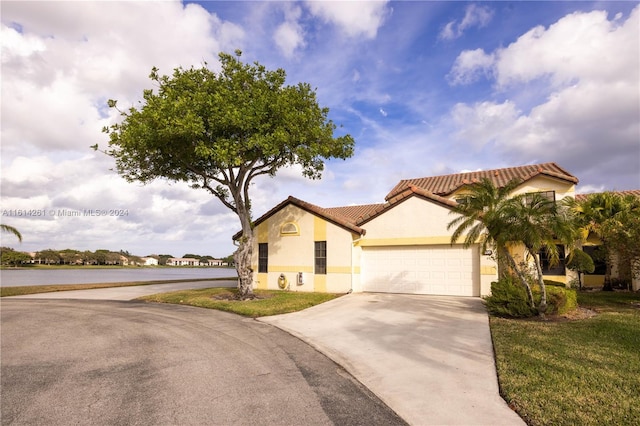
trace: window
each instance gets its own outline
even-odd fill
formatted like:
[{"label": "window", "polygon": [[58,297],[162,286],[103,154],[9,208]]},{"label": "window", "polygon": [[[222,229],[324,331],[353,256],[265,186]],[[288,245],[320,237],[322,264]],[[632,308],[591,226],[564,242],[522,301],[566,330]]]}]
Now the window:
[{"label": "window", "polygon": [[469,204],[470,200],[470,196],[460,196],[455,199],[456,203],[460,205],[465,205]]},{"label": "window", "polygon": [[292,236],[296,235],[300,235],[298,226],[296,223],[292,222],[287,222],[282,225],[280,229],[280,234],[284,236],[285,235]]},{"label": "window", "polygon": [[326,274],[326,264],[327,264],[326,260],[327,254],[326,241],[317,241],[313,244],[315,244],[315,274]]},{"label": "window", "polygon": [[585,273],[585,275],[606,275],[606,264],[604,255],[604,251],[602,250],[601,246],[583,246],[583,251],[591,257],[594,263],[595,268],[593,273]]},{"label": "window", "polygon": [[555,201],[555,191],[544,191],[540,192],[530,193],[525,194],[525,202],[528,206],[533,200],[533,195],[536,194],[550,201],[556,202]]},{"label": "window", "polygon": [[258,273],[268,273],[268,243],[258,243]]},{"label": "window", "polygon": [[542,249],[539,254],[543,275],[565,275],[565,257],[564,246],[557,245],[558,255],[559,258],[558,263],[553,266],[551,264],[550,256],[546,249]]}]

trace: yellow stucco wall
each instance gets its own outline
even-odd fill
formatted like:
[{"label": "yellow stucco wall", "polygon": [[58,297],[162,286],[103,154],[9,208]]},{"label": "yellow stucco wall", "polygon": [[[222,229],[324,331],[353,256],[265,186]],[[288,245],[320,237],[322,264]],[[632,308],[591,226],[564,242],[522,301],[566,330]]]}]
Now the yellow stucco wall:
[{"label": "yellow stucco wall", "polygon": [[[451,231],[447,229],[447,225],[456,217],[450,209],[436,203],[417,197],[412,197],[394,207],[382,215],[363,225],[367,232],[364,239],[358,244],[362,247],[383,246],[434,245],[451,245]],[[497,280],[497,268],[494,260],[488,255],[480,254],[478,276],[474,277],[479,282],[480,295],[486,295],[490,293],[491,282]]]},{"label": "yellow stucco wall", "polygon": [[[352,242],[355,237],[352,233],[319,217],[293,205],[288,205],[258,225],[254,230],[258,243],[268,243],[268,273],[258,273],[258,248],[256,243],[253,254],[254,284],[255,288],[278,289],[278,278],[282,273],[286,277],[289,291],[309,291],[343,293],[351,290],[352,280]],[[327,241],[327,274],[314,274],[314,241]],[[285,234],[281,232],[283,224],[295,224],[298,230],[296,234]],[[297,284],[297,274],[303,272],[303,284]]]}]

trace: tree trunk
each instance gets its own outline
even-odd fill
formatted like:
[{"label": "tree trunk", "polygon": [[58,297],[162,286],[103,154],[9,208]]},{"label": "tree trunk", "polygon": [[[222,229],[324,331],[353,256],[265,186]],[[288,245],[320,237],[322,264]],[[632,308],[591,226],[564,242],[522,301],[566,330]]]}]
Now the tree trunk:
[{"label": "tree trunk", "polygon": [[239,247],[233,255],[238,275],[238,298],[241,300],[250,299],[254,298],[253,289],[253,271],[251,267],[253,244],[253,236],[249,235],[249,237],[243,237],[241,238]]},{"label": "tree trunk", "polygon": [[242,227],[242,235],[239,241],[239,246],[233,256],[236,266],[236,270],[238,274],[238,296],[239,300],[252,299],[255,297],[253,293],[253,271],[251,267],[254,240],[252,223],[251,222],[251,214],[248,207],[239,193],[236,193],[234,197],[236,204],[237,214],[240,220]]},{"label": "tree trunk", "polygon": [[547,299],[546,288],[543,277],[543,273],[539,259],[535,254],[532,254],[536,268],[538,281],[541,291],[541,300],[538,309],[540,317],[543,318],[545,317],[545,313],[547,309]]},{"label": "tree trunk", "polygon": [[521,283],[526,289],[530,305],[532,309],[535,309],[535,304],[531,288],[524,275],[519,269],[515,261],[509,252],[508,248],[504,248],[503,251],[504,255],[508,260],[511,265],[512,270],[513,269],[520,280]]},{"label": "tree trunk", "polygon": [[581,292],[583,288],[583,283],[582,279],[583,273],[580,271],[578,271],[579,289]]}]

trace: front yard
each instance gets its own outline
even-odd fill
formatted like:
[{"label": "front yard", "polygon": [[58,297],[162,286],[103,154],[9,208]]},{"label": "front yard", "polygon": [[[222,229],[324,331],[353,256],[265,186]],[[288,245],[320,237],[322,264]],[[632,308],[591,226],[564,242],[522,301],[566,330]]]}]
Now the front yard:
[{"label": "front yard", "polygon": [[502,397],[529,425],[636,425],[640,420],[640,294],[609,292],[579,293],[578,300],[580,306],[595,311],[596,315],[580,319],[547,321],[506,319],[494,317],[490,318],[491,329],[496,355],[496,361]]}]

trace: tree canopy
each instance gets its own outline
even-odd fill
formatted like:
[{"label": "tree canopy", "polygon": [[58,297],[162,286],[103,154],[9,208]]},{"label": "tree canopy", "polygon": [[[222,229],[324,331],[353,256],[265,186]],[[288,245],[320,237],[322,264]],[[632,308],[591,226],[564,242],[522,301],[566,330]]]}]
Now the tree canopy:
[{"label": "tree canopy", "polygon": [[[296,164],[301,166],[303,175],[313,179],[321,178],[325,159],[334,158],[346,159],[353,154],[354,140],[349,134],[334,138],[336,126],[328,117],[329,110],[318,105],[315,92],[308,83],[285,85],[286,73],[281,68],[271,72],[257,62],[246,64],[240,61],[241,52],[237,50],[235,56],[223,52],[219,56],[222,68],[218,74],[204,66],[200,68],[176,68],[171,76],[163,75],[154,67],[149,77],[158,88],[144,90],[141,105],[120,111],[123,120],[103,129],[110,137],[107,153],[115,158],[117,171],[128,181],[148,182],[158,178],[189,183],[194,188],[204,188],[239,216],[243,236],[235,256],[239,277],[239,288],[242,296],[250,294],[252,276],[250,268],[252,239],[250,185],[255,178],[262,175],[274,176],[279,168]],[[117,109],[117,101],[109,100],[109,106]]]},{"label": "tree canopy", "polygon": [[4,224],[0,224],[0,228],[2,232],[10,233],[16,236],[21,243],[22,241],[22,236],[18,230],[14,227]]}]

